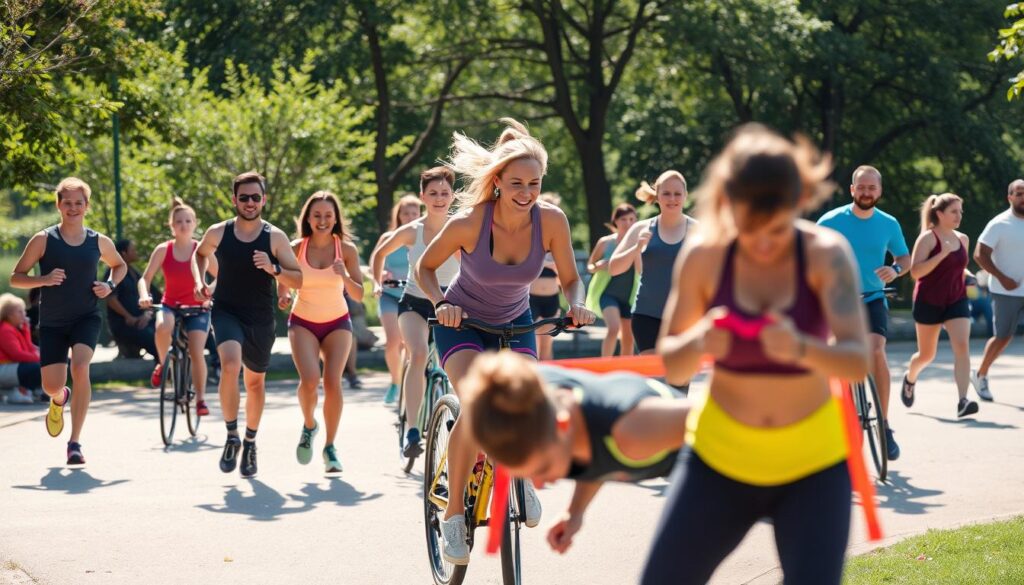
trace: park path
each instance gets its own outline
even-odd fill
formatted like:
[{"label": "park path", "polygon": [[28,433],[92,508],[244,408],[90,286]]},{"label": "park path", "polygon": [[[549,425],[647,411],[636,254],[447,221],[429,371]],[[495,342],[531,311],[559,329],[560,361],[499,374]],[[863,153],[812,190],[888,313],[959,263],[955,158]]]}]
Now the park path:
[{"label": "park path", "polygon": [[[49,439],[43,428],[44,407],[0,406],[0,583],[82,584],[99,583],[261,583],[430,584],[424,549],[419,472],[407,477],[399,470],[391,409],[379,403],[386,379],[380,374],[368,377],[365,391],[346,391],[346,409],[338,445],[346,471],[339,479],[325,478],[318,460],[303,468],[293,460],[300,422],[291,382],[272,383],[259,436],[260,474],[254,481],[220,473],[216,466],[224,430],[214,417],[203,421],[198,438],[188,441],[180,428],[174,448],[165,450],[160,442],[154,390],[132,389],[97,393],[83,441],[89,465],[74,471],[63,466],[63,439]],[[956,421],[950,354],[943,349],[936,365],[923,374],[912,411],[894,401],[891,418],[904,454],[893,466],[890,483],[878,487],[883,526],[891,539],[932,529],[1024,512],[1024,443],[1021,432],[1024,420],[1024,350],[1018,343],[998,364],[991,379],[996,403],[981,403],[981,412],[971,420]],[[663,502],[666,481],[654,480],[638,486],[611,485],[600,493],[572,550],[564,558],[549,551],[543,541],[544,528],[566,506],[572,486],[564,481],[541,492],[546,514],[542,528],[526,531],[524,545],[526,583],[575,584],[622,584],[635,582]],[[775,583],[780,580],[769,526],[759,524],[715,575],[713,583]],[[500,583],[499,563],[477,551],[471,565],[468,583]],[[866,550],[862,518],[855,509],[851,553]],[[898,373],[913,347],[902,342],[889,348]],[[982,345],[971,346],[976,360]]]}]

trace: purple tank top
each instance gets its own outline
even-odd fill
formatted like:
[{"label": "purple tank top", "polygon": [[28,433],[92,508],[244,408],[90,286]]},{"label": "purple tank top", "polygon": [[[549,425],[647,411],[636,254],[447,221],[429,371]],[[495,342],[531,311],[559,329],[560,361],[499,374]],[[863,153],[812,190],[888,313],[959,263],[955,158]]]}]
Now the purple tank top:
[{"label": "purple tank top", "polygon": [[[798,231],[796,237],[796,277],[797,283],[795,299],[791,307],[782,312],[793,321],[796,328],[802,332],[824,340],[828,337],[829,329],[819,299],[807,284],[805,276],[806,266],[802,233]],[[767,374],[799,374],[808,373],[806,369],[773,361],[765,355],[759,339],[748,340],[733,335],[730,351],[725,358],[716,362],[716,367],[736,372]],[[735,300],[734,290],[735,286],[734,265],[736,242],[734,241],[727,250],[717,291],[709,307],[724,306],[730,311],[752,320],[758,316],[750,313],[741,308]]]},{"label": "purple tank top", "polygon": [[[914,302],[920,302],[941,307],[949,306],[966,297],[966,287],[964,277],[964,270],[969,262],[966,247],[961,243],[960,249],[947,255],[931,272],[916,282],[913,298]],[[928,257],[933,259],[941,250],[941,239],[935,233],[936,242]]]},{"label": "purple tank top", "polygon": [[494,260],[490,251],[494,202],[484,203],[484,215],[480,235],[472,254],[462,249],[460,270],[446,292],[445,299],[463,308],[470,318],[478,319],[488,323],[498,325],[510,322],[529,309],[529,286],[539,277],[543,267],[545,252],[542,239],[540,207],[535,204],[531,211],[532,232],[530,253],[522,263],[515,265],[505,265]]}]

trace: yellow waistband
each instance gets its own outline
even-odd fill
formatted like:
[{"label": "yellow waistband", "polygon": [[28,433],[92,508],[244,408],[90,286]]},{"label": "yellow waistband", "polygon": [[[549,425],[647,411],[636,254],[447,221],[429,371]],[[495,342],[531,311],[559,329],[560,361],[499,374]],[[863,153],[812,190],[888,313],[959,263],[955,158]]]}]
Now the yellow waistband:
[{"label": "yellow waistband", "polygon": [[802,420],[784,427],[770,428],[752,427],[739,422],[726,413],[711,397],[695,402],[688,417],[686,441],[708,466],[729,478],[752,485],[767,486],[790,483],[833,465],[845,459],[848,451],[843,430],[840,406],[835,398],[830,399],[817,410]]}]

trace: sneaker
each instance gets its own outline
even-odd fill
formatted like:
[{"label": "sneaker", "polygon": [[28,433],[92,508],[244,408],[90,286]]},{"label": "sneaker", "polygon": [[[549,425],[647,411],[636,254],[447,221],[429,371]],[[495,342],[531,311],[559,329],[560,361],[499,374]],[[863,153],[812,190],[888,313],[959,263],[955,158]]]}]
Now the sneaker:
[{"label": "sneaker", "polygon": [[887,459],[890,461],[896,461],[900,456],[901,451],[894,437],[893,431],[886,421],[885,426],[885,432],[887,451]]},{"label": "sneaker", "polygon": [[528,481],[524,481],[524,494],[525,522],[526,526],[531,528],[536,527],[540,523],[542,512],[542,507],[533,485]]},{"label": "sneaker", "polygon": [[60,435],[64,427],[64,408],[70,400],[71,392],[69,388],[64,386],[64,397],[59,405],[52,397],[50,400],[50,406],[45,421],[48,434],[52,437],[56,437]]},{"label": "sneaker", "polygon": [[312,456],[312,446],[313,440],[319,429],[318,423],[314,422],[314,427],[310,429],[303,426],[300,437],[300,440],[296,449],[296,456],[299,463],[303,465],[310,463]]},{"label": "sneaker", "polygon": [[913,405],[915,397],[915,389],[916,383],[910,383],[905,375],[904,375],[900,396],[902,403],[908,408]]},{"label": "sneaker", "polygon": [[81,449],[80,443],[69,441],[67,444],[67,465],[81,465],[85,464],[85,459]]},{"label": "sneaker", "polygon": [[351,389],[362,389],[363,385],[361,381],[357,375],[348,373],[344,373],[344,378],[348,383]]},{"label": "sneaker", "polygon": [[467,532],[464,515],[456,515],[447,520],[442,520],[440,524],[443,543],[442,550],[442,555],[444,559],[456,565],[468,565],[469,561],[470,553],[467,541]]},{"label": "sneaker", "polygon": [[390,384],[385,394],[384,399],[384,404],[391,404],[396,402],[399,390],[399,386],[396,384]]},{"label": "sneaker", "polygon": [[410,459],[416,458],[423,453],[423,448],[421,444],[421,438],[420,431],[415,428],[410,428],[407,434],[406,440],[406,444],[403,450],[403,457]]},{"label": "sneaker", "polygon": [[343,471],[342,466],[336,452],[334,445],[330,444],[324,448],[322,455],[325,466],[325,473],[339,473]]},{"label": "sneaker", "polygon": [[224,446],[220,463],[220,468],[222,472],[227,473],[233,472],[237,465],[238,450],[241,445],[241,441],[237,435],[229,435]]},{"label": "sneaker", "polygon": [[34,402],[33,398],[30,392],[25,391],[21,389],[14,389],[9,392],[7,400],[7,404],[33,404]]},{"label": "sneaker", "polygon": [[256,447],[254,442],[248,440],[243,442],[242,459],[240,467],[241,477],[248,478],[254,477],[257,473]]},{"label": "sneaker", "polygon": [[162,378],[162,363],[157,363],[153,370],[150,380],[151,384],[153,388],[159,388],[161,384]]},{"label": "sneaker", "polygon": [[218,384],[220,380],[220,366],[214,366],[208,369],[208,382],[212,384]]},{"label": "sneaker", "polygon": [[210,413],[207,403],[201,400],[196,402],[196,412],[197,416],[208,416]]},{"label": "sneaker", "polygon": [[977,403],[966,398],[961,398],[958,403],[957,412],[958,419],[975,414],[980,410]]},{"label": "sneaker", "polygon": [[993,401],[993,397],[988,387],[988,381],[987,376],[979,376],[976,371],[971,371],[971,383],[980,399],[984,401]]}]

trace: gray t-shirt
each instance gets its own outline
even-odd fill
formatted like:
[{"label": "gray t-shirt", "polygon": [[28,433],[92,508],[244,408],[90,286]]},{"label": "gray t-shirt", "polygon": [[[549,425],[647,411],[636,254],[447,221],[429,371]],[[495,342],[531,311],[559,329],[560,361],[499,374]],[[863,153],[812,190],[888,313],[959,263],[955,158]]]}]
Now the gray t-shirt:
[{"label": "gray t-shirt", "polygon": [[1007,291],[995,277],[990,279],[989,287],[991,293],[1019,297],[1024,297],[1024,256],[1021,252],[1024,248],[1024,219],[1015,215],[1010,208],[992,219],[987,225],[979,237],[978,242],[992,248],[992,259],[997,268],[1011,278],[1017,281],[1021,285],[1011,291]]}]

